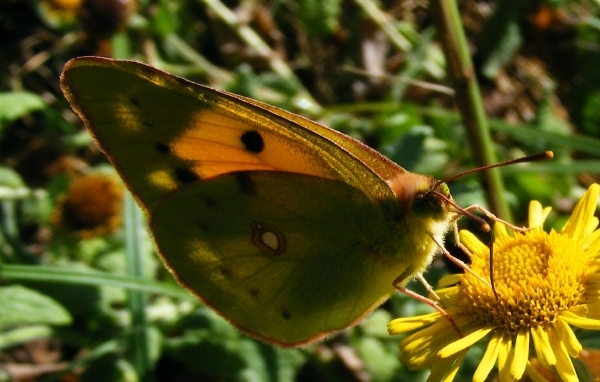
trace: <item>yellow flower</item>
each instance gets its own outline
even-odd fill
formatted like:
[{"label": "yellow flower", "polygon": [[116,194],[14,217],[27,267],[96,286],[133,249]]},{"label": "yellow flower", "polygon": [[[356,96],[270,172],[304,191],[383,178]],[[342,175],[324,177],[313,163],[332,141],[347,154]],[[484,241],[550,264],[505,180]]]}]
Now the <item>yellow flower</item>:
[{"label": "yellow flower", "polygon": [[[493,251],[493,282],[497,295],[486,285],[470,273],[446,276],[440,283],[447,287],[436,292],[441,299],[440,303],[462,333],[461,338],[447,319],[437,312],[418,317],[402,318],[391,321],[388,328],[391,335],[419,330],[400,341],[402,359],[412,369],[433,368],[428,381],[452,381],[468,348],[484,338],[490,339],[487,348],[473,377],[473,381],[484,381],[496,363],[501,381],[519,380],[525,373],[534,381],[546,381],[529,362],[530,351],[534,350],[540,362],[546,366],[553,366],[563,381],[578,381],[571,358],[577,358],[582,348],[571,327],[600,331],[600,231],[595,213],[600,191],[600,185],[594,183],[577,204],[570,218],[560,232],[544,232],[542,226],[551,209],[543,208],[539,202],[532,200],[529,210],[529,231],[509,235],[504,224],[496,223]],[[472,252],[471,270],[490,283],[489,248],[468,231],[460,231],[461,242]]]}]

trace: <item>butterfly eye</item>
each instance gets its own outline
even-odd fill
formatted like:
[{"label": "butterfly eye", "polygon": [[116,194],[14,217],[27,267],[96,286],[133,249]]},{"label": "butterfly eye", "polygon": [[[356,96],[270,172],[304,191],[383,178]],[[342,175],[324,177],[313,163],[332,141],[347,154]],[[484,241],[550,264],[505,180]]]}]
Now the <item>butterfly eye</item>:
[{"label": "butterfly eye", "polygon": [[428,191],[416,195],[413,201],[410,206],[410,210],[416,217],[425,219],[441,215],[445,213],[443,204],[444,202],[437,193]]}]

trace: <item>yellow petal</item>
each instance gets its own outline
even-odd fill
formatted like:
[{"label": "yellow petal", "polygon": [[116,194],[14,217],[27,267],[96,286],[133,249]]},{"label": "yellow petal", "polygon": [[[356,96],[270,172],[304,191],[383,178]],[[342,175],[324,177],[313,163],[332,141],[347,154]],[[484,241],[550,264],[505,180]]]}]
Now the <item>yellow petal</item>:
[{"label": "yellow petal", "polygon": [[526,328],[519,329],[516,339],[514,349],[513,362],[512,360],[511,372],[512,376],[516,379],[521,379],[525,370],[529,354],[530,331]]},{"label": "yellow petal", "polygon": [[496,223],[495,225],[494,223],[494,234],[495,240],[501,240],[510,239],[510,235],[508,233],[504,224],[500,223]]},{"label": "yellow petal", "polygon": [[467,349],[465,349],[465,350],[458,354],[458,356],[455,362],[452,366],[452,367],[448,372],[446,376],[442,381],[443,382],[452,382],[457,373],[459,368],[463,361],[467,351]]},{"label": "yellow petal", "polygon": [[554,325],[559,340],[565,347],[571,357],[578,358],[579,354],[582,350],[582,346],[578,340],[574,333],[568,324],[559,316]]},{"label": "yellow petal", "polygon": [[511,367],[514,354],[512,347],[512,341],[511,334],[507,332],[503,335],[498,356],[498,362],[499,378],[501,382],[510,381],[514,381],[511,372]]},{"label": "yellow petal", "polygon": [[438,363],[440,359],[434,352],[426,351],[418,354],[412,353],[402,353],[402,356],[400,358],[401,362],[406,364],[410,370],[418,370],[422,369],[429,368]]},{"label": "yellow petal", "polygon": [[[569,308],[568,312],[569,312],[568,316],[574,315],[575,316],[587,317],[589,314],[590,310],[589,306],[592,304],[579,304]],[[564,311],[566,312],[561,312],[564,314],[568,311]]]},{"label": "yellow petal", "polygon": [[438,353],[439,357],[445,358],[453,355],[469,347],[487,335],[492,329],[491,327],[479,329],[471,333],[460,339],[453,342],[441,349]]},{"label": "yellow petal", "polygon": [[548,380],[544,377],[532,366],[530,362],[527,362],[526,372],[525,372],[533,382],[548,382]]},{"label": "yellow petal", "polygon": [[399,348],[404,352],[417,352],[425,348],[432,347],[438,342],[436,348],[440,348],[447,340],[458,337],[454,329],[445,319],[442,319],[432,325],[417,332],[403,339],[399,344]]},{"label": "yellow petal", "polygon": [[444,380],[450,367],[452,367],[453,363],[455,359],[453,358],[449,358],[445,359],[439,359],[436,363],[432,368],[430,373],[426,381],[427,382],[440,382]]},{"label": "yellow petal", "polygon": [[556,362],[556,358],[549,343],[548,335],[545,328],[539,325],[532,328],[532,335],[533,341],[537,356],[541,363],[545,366],[553,366]]},{"label": "yellow petal", "polygon": [[502,339],[502,334],[495,334],[491,339],[489,343],[485,353],[478,366],[473,376],[473,381],[477,382],[481,381],[482,382],[486,379],[496,362],[501,345]]},{"label": "yellow petal", "polygon": [[584,195],[579,201],[569,219],[563,228],[561,232],[566,234],[575,240],[579,240],[582,236],[588,224],[589,219],[593,216],[596,209],[600,192],[600,185],[596,184],[592,184]]},{"label": "yellow petal", "polygon": [[434,312],[429,314],[420,316],[412,317],[400,318],[394,319],[388,323],[388,331],[390,335],[400,334],[412,331],[431,324],[441,318],[440,312]]},{"label": "yellow petal", "polygon": [[431,336],[424,335],[423,336],[421,332],[417,332],[404,339],[399,343],[399,347],[403,354],[409,354],[412,358],[412,353],[419,353],[426,349],[430,348],[435,341],[435,337]]},{"label": "yellow petal", "polygon": [[597,320],[578,316],[568,311],[564,311],[560,313],[561,318],[565,320],[569,324],[583,329],[594,330],[600,330],[600,320]]},{"label": "yellow petal", "polygon": [[551,210],[551,206],[543,209],[541,204],[537,201],[530,201],[529,212],[529,219],[528,223],[530,228],[533,228],[542,226],[547,217]]},{"label": "yellow petal", "polygon": [[442,359],[438,359],[436,363],[432,368],[431,372],[426,382],[448,382],[452,381],[456,374],[460,365],[462,362],[466,353],[466,349],[464,351],[456,355],[456,357],[451,357]]},{"label": "yellow petal", "polygon": [[598,218],[597,218],[594,216],[592,216],[587,223],[587,224],[584,230],[584,236],[589,236],[595,229],[598,225]]},{"label": "yellow petal", "polygon": [[[585,313],[584,313],[587,317],[588,318],[596,318],[600,319],[600,301],[592,303],[582,305],[585,309]],[[576,314],[580,312],[579,311],[572,308],[568,311]],[[581,313],[578,315],[582,315]]]},{"label": "yellow petal", "polygon": [[588,280],[587,278],[588,284],[600,284],[600,273],[593,273],[595,274],[588,275]]},{"label": "yellow petal", "polygon": [[486,253],[489,251],[486,245],[481,242],[478,238],[469,231],[465,230],[461,230],[459,233],[461,243],[465,245],[471,252],[476,253]]},{"label": "yellow petal", "polygon": [[555,367],[559,375],[564,382],[580,382],[577,376],[571,360],[566,350],[563,345],[553,333],[554,332],[548,332],[549,336],[550,344],[554,350],[557,360]]},{"label": "yellow petal", "polygon": [[598,258],[600,255],[600,229],[593,232],[588,236],[587,241],[590,245],[588,249],[589,256],[594,259],[594,258]]},{"label": "yellow petal", "polygon": [[[444,276],[437,282],[440,287],[444,287],[456,284],[462,280],[462,274],[452,274]],[[435,291],[438,292],[439,294],[439,291]]]}]

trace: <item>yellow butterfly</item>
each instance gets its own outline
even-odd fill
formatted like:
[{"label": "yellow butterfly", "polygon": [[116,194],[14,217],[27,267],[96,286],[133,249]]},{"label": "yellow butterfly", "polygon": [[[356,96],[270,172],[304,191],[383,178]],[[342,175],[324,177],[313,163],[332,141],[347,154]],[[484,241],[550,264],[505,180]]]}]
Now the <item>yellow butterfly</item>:
[{"label": "yellow butterfly", "polygon": [[299,116],[248,98],[198,85],[141,63],[84,56],[68,62],[60,79],[63,92],[98,144],[121,175],[147,216],[158,252],[173,275],[187,289],[245,333],[265,341],[287,347],[304,345],[357,323],[407,281],[426,269],[455,216],[450,210],[448,188],[431,177],[410,173],[359,141]]}]

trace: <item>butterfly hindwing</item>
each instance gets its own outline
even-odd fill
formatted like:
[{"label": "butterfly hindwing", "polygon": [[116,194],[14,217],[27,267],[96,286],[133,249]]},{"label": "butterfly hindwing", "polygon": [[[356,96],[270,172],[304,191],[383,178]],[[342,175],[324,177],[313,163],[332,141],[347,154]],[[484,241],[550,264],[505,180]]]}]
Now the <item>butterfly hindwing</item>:
[{"label": "butterfly hindwing", "polygon": [[[393,291],[392,280],[406,269],[407,264],[399,263],[383,251],[392,233],[374,204],[360,191],[341,182],[299,174],[275,172],[244,172],[226,175],[188,186],[164,199],[153,214],[151,224],[160,253],[179,281],[241,329],[261,338],[289,346],[308,342],[334,331],[338,331],[357,321]],[[178,227],[169,230],[160,227]]]}]

